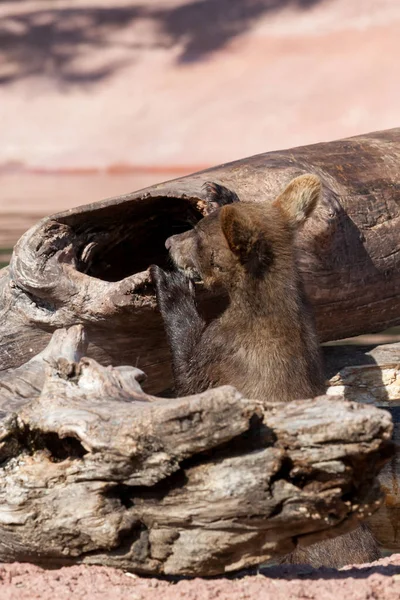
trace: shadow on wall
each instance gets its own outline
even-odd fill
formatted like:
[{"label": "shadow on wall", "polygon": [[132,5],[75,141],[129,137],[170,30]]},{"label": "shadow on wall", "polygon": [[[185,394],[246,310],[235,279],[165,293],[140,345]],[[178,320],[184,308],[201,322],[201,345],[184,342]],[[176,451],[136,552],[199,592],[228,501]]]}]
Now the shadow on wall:
[{"label": "shadow on wall", "polygon": [[[188,1],[174,7],[152,6],[151,2],[136,2],[131,5],[110,8],[94,7],[56,8],[47,1],[36,0],[37,9],[32,11],[32,2],[26,2],[27,8],[23,10],[24,0],[0,2],[0,58],[0,84],[9,84],[24,78],[44,76],[64,85],[90,85],[110,76],[118,69],[135,60],[138,52],[154,48],[179,46],[178,62],[182,64],[199,61],[222,48],[233,38],[246,32],[262,15],[289,7],[294,7],[300,10],[310,8],[323,0],[204,0]],[[92,58],[99,55],[105,58],[100,66],[82,66],[88,56]],[[142,20],[142,27],[136,33],[133,26]],[[107,50],[117,56],[103,56]],[[143,36],[143,27],[148,31]]]}]

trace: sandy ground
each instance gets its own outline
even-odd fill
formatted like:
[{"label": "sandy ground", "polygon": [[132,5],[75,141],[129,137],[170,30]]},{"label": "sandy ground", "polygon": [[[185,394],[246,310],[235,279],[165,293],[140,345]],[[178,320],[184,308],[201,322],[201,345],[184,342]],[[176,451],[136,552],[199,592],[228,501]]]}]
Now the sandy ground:
[{"label": "sandy ground", "polygon": [[266,570],[257,575],[240,578],[226,578],[183,580],[172,583],[157,579],[141,578],[131,574],[103,567],[89,567],[76,566],[47,571],[31,565],[18,564],[0,565],[0,595],[3,600],[37,599],[44,600],[69,600],[69,598],[91,600],[153,600],[157,597],[163,600],[271,600],[336,600],[340,598],[348,600],[397,600],[400,596],[400,555],[393,556],[374,563],[340,571],[329,569],[314,570],[307,567],[277,567]]}]

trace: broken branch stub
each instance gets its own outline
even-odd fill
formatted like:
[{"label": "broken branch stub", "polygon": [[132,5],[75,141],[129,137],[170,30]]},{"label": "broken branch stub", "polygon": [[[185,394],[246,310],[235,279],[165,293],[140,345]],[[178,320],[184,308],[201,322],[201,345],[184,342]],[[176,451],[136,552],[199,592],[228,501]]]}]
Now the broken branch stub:
[{"label": "broken branch stub", "polygon": [[[148,267],[152,264],[167,266],[167,254],[164,244],[167,237],[190,228],[209,210],[204,182],[211,180],[224,185],[238,194],[240,200],[271,203],[292,178],[306,172],[317,173],[323,184],[323,200],[298,237],[301,254],[300,266],[306,289],[314,307],[321,340],[336,339],[379,330],[400,323],[400,276],[398,178],[400,150],[400,128],[349,139],[258,155],[119,197],[70,210],[44,219],[24,235],[16,245],[9,269],[0,272],[0,369],[16,368],[43,349],[55,329],[83,323],[90,337],[88,355],[103,364],[129,364],[143,369],[150,377],[144,388],[150,393],[160,394],[172,385],[168,348],[149,278]],[[199,291],[199,300],[207,316],[217,309],[217,298]]]},{"label": "broken branch stub", "polygon": [[[84,350],[84,335],[80,325],[54,335],[49,351],[26,364],[12,390],[18,402],[10,406],[10,379],[0,390],[1,416],[0,559],[52,564],[79,562],[109,565],[149,574],[209,575],[250,566],[290,552],[297,543],[305,544],[347,531],[380,506],[381,494],[376,477],[391,451],[391,419],[387,412],[329,396],[272,406],[245,399],[229,385],[187,398],[163,399],[146,395],[139,386],[144,374],[133,367],[106,368],[87,358],[78,358]],[[31,398],[27,392],[31,372],[33,384]]]}]

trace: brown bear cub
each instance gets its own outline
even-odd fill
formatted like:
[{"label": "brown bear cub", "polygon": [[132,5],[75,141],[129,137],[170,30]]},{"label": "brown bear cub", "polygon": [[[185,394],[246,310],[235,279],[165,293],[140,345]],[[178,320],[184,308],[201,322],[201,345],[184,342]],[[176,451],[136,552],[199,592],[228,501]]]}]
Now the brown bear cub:
[{"label": "brown bear cub", "polygon": [[[321,183],[315,175],[307,174],[293,179],[272,204],[240,203],[235,193],[215,183],[206,183],[208,201],[216,210],[204,218],[190,231],[167,238],[166,246],[178,270],[168,273],[156,266],[150,268],[171,351],[176,392],[179,396],[198,393],[212,387],[229,384],[237,388],[245,397],[276,402],[313,397],[325,392],[325,382],[320,347],[312,313],[304,293],[297,265],[294,241],[297,230],[313,212],[321,196]],[[362,526],[354,532],[296,551],[286,558],[286,562],[304,562],[314,565],[340,566],[351,563],[375,560],[380,554],[368,529]],[[228,306],[220,316],[209,323],[205,322],[197,310],[191,278],[201,278],[206,288],[224,291],[229,296]]]},{"label": "brown bear cub", "polygon": [[[315,396],[324,392],[325,386],[319,344],[312,315],[303,292],[294,254],[294,237],[297,229],[312,212],[318,201],[321,188],[318,178],[312,175],[305,175],[294,179],[272,205],[239,202],[226,188],[212,184],[207,185],[209,200],[215,204],[227,204],[201,220],[193,230],[168,238],[166,245],[175,264],[182,271],[168,274],[155,267],[151,268],[158,300],[171,347],[176,391],[178,395],[197,393],[218,385],[231,384],[247,397],[272,401],[284,401]],[[206,326],[196,308],[193,289],[185,275],[202,278],[205,288],[223,289],[229,295],[229,306],[221,316]]]}]

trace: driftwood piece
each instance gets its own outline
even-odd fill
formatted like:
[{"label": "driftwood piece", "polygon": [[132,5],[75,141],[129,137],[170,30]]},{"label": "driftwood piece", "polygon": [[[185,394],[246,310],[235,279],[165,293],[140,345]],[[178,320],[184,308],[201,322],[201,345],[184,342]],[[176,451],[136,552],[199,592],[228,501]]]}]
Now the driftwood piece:
[{"label": "driftwood piece", "polygon": [[[400,159],[400,128],[344,140],[259,155],[120,197],[85,206],[46,218],[26,233],[16,245],[10,267],[0,274],[0,369],[15,368],[43,349],[55,329],[83,322],[91,339],[87,354],[105,364],[128,364],[142,368],[150,376],[146,389],[150,393],[160,393],[171,386],[169,354],[147,270],[152,262],[164,266],[167,259],[163,241],[170,235],[189,228],[208,210],[201,184],[208,180],[215,180],[235,190],[242,199],[258,202],[270,202],[291,178],[305,172],[314,172],[322,178],[324,191],[323,202],[303,231],[298,241],[301,251],[301,268],[308,293],[315,307],[321,341],[381,330],[400,323],[400,261],[399,227],[400,213],[398,176]],[[199,293],[199,298],[207,315],[218,309],[216,298]]]},{"label": "driftwood piece", "polygon": [[385,408],[391,413],[394,425],[393,440],[397,448],[395,454],[384,467],[379,475],[379,480],[385,495],[385,502],[383,507],[370,518],[369,523],[376,539],[383,546],[394,551],[400,551],[400,343],[377,346],[333,346],[324,348],[327,376],[329,383],[327,394],[335,396],[339,394],[348,400],[377,405]]},{"label": "driftwood piece", "polygon": [[86,340],[81,326],[77,326],[55,333],[48,349],[18,370],[18,376],[10,380],[10,372],[0,375],[0,424],[0,561],[18,560],[57,565],[76,561],[124,567],[141,573],[207,575],[246,567],[291,551],[297,542],[306,544],[345,531],[378,508],[382,497],[375,477],[391,450],[391,418],[385,411],[331,397],[267,406],[244,398],[228,385],[192,397],[166,400],[146,395],[139,386],[144,374],[134,367],[103,367],[91,359],[81,358]]}]

